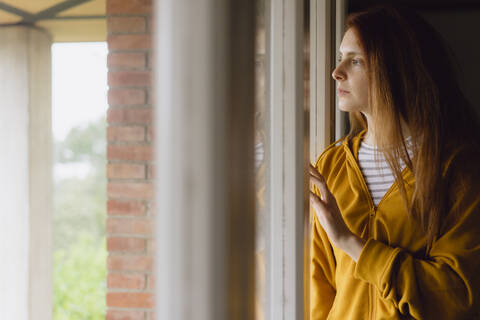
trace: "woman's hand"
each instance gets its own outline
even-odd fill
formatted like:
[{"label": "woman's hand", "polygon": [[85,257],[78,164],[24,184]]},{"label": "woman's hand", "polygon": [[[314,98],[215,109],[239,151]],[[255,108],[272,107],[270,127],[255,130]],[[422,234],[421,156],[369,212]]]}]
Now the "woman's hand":
[{"label": "woman's hand", "polygon": [[312,164],[310,164],[310,179],[311,185],[314,184],[320,191],[321,197],[318,196],[310,189],[310,203],[317,215],[319,221],[333,245],[343,250],[356,261],[357,261],[361,251],[366,241],[352,233],[344,221],[335,198],[328,188],[324,178]]}]

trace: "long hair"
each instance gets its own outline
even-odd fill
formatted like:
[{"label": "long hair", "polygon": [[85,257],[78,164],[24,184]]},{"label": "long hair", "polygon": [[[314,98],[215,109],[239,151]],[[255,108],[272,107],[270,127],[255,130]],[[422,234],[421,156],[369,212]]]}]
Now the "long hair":
[{"label": "long hair", "polygon": [[[426,234],[428,248],[442,229],[442,221],[447,213],[448,184],[442,177],[447,160],[454,150],[458,149],[459,144],[472,145],[478,143],[478,119],[474,110],[463,94],[457,82],[455,70],[451,59],[452,55],[442,38],[432,27],[414,12],[400,7],[382,6],[370,9],[364,12],[349,14],[346,23],[347,30],[351,28],[357,35],[366,55],[369,86],[368,92],[370,111],[373,118],[375,138],[378,146],[383,153],[393,173],[408,212],[419,221]],[[351,112],[350,116],[351,128],[348,139],[367,128],[366,118],[360,112]],[[399,158],[414,172],[415,184],[410,200],[407,196],[405,183],[402,177]],[[414,155],[410,158],[402,131],[402,120],[407,125],[411,133]]]}]

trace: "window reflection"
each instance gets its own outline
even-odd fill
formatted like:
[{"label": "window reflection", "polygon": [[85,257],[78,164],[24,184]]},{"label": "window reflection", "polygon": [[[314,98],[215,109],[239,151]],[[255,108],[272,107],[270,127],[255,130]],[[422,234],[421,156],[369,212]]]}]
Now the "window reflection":
[{"label": "window reflection", "polygon": [[267,127],[266,118],[265,71],[265,5],[264,0],[257,0],[256,4],[255,67],[255,147],[254,152],[256,179],[256,225],[255,256],[255,277],[256,281],[255,300],[255,320],[261,320],[265,319],[265,282],[266,270],[265,266],[266,246],[266,219],[267,215],[266,208],[266,157]]}]

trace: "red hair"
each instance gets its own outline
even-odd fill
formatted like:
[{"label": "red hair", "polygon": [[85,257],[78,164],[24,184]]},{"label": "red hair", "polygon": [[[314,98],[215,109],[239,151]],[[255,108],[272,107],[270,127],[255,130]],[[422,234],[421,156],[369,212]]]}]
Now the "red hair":
[{"label": "red hair", "polygon": [[[408,212],[418,219],[427,236],[427,242],[430,246],[441,230],[443,221],[448,210],[448,184],[443,176],[446,163],[455,150],[462,146],[478,148],[478,135],[479,123],[476,113],[463,94],[457,82],[454,68],[451,62],[451,55],[440,35],[427,23],[412,11],[402,8],[390,6],[380,6],[363,12],[350,14],[346,20],[347,29],[355,30],[366,55],[369,86],[369,105],[375,128],[372,128],[377,142],[391,168],[398,185]],[[415,175],[414,191],[410,200],[407,196],[398,159],[403,160]],[[351,112],[350,117],[351,127],[349,139],[368,127],[365,118],[361,113]],[[414,156],[409,158],[402,130],[402,120],[408,127],[412,137]]]}]

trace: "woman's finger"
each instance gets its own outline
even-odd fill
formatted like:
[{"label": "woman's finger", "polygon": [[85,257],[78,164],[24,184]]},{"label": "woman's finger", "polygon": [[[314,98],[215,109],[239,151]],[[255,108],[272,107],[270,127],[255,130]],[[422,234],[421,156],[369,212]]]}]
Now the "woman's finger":
[{"label": "woman's finger", "polygon": [[319,173],[318,172],[316,169],[311,166],[310,171],[310,179],[315,178],[316,181],[325,181],[324,177]]},{"label": "woman's finger", "polygon": [[328,202],[329,196],[330,196],[330,192],[326,183],[324,179],[320,179],[315,176],[310,176],[311,182],[312,180],[319,190],[321,194],[321,199],[324,201]]},{"label": "woman's finger", "polygon": [[311,175],[312,175],[320,179],[323,179],[323,176],[319,173],[317,169],[310,164],[309,170],[310,174]]},{"label": "woman's finger", "polygon": [[326,207],[322,200],[314,192],[310,191],[310,202],[312,205],[312,206],[316,205],[321,207],[321,209],[325,210],[326,208]]},{"label": "woman's finger", "polygon": [[317,178],[318,177],[310,176],[310,180],[312,184],[316,186],[319,190],[322,190],[323,189],[322,185],[323,181]]},{"label": "woman's finger", "polygon": [[327,203],[333,198],[333,196],[328,188],[328,186],[325,179],[311,163],[310,166],[310,180],[317,186],[320,191],[321,195],[321,199]]},{"label": "woman's finger", "polygon": [[319,185],[324,183],[326,182],[322,179],[312,175],[310,175],[310,180],[316,184],[314,185]]}]

